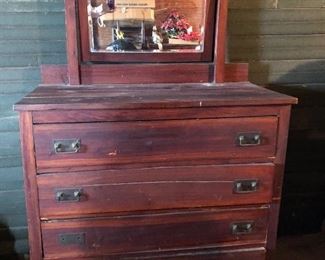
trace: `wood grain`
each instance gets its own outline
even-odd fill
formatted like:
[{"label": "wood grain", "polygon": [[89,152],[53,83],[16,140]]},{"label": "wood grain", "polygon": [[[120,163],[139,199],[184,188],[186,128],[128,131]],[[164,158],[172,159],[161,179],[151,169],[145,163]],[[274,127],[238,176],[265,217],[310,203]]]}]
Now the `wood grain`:
[{"label": "wood grain", "polygon": [[[216,260],[214,259],[223,260],[236,260],[239,258],[242,260],[265,260],[266,258],[265,249],[263,245],[260,247],[246,247],[245,250],[242,250],[243,247],[225,247],[223,246],[211,248],[204,250],[179,250],[167,251],[155,253],[148,253],[120,255],[115,255],[108,259],[120,259],[127,260],[148,259],[152,258],[160,260],[166,259],[171,260],[188,260],[186,259],[195,260]],[[86,257],[85,260],[103,260],[103,257]],[[80,260],[80,258],[65,258],[65,260]],[[45,258],[47,260],[54,259],[56,258]]]},{"label": "wood grain", "polygon": [[[205,245],[210,245],[210,246],[227,243],[228,245],[237,244],[237,245],[250,243],[265,242],[266,236],[266,227],[268,220],[267,213],[269,209],[261,207],[260,209],[252,209],[248,208],[236,210],[219,210],[215,209],[192,211],[184,211],[161,214],[141,215],[95,219],[91,219],[51,222],[42,222],[42,232],[44,244],[44,253],[46,258],[81,257],[85,257],[133,252],[149,251],[154,252],[179,248],[196,248],[197,250]],[[58,241],[58,235],[67,233],[84,233],[86,244],[82,246],[78,245],[60,245]],[[233,235],[231,231],[231,224],[235,222],[240,222],[253,221],[254,223],[253,231],[251,233],[242,235]]]},{"label": "wood grain", "polygon": [[193,84],[127,84],[123,85],[117,84],[108,85],[68,87],[63,85],[44,85],[39,87],[19,102],[15,104],[15,110],[23,111],[24,110],[46,110],[97,109],[119,109],[180,108],[205,108],[227,106],[225,107],[242,106],[249,106],[284,105],[288,105],[297,103],[297,99],[289,96],[268,90],[247,82],[244,83],[204,84],[197,83]]},{"label": "wood grain", "polygon": [[[272,164],[260,165],[246,165],[180,167],[154,168],[91,172],[80,172],[57,174],[47,174],[38,176],[40,208],[42,218],[52,219],[57,216],[66,217],[78,217],[96,213],[149,210],[218,206],[224,206],[248,204],[265,204],[271,202],[274,170]],[[82,189],[80,202],[56,202],[56,191],[70,188]],[[239,180],[255,180],[259,182],[257,191],[249,193],[234,193],[234,183]]]},{"label": "wood grain", "polygon": [[104,64],[81,65],[81,80],[82,84],[107,84],[108,82],[111,84],[135,84],[174,83],[189,83],[198,82],[205,83],[210,82],[213,76],[211,72],[212,65],[208,63],[206,64],[183,64],[185,63],[173,64],[170,63],[166,64],[152,64],[110,64],[102,65]]},{"label": "wood grain", "polygon": [[[275,156],[275,144],[277,128],[277,117],[262,117],[260,118],[241,118],[165,121],[100,123],[80,124],[36,125],[34,130],[37,165],[37,169],[56,167],[69,167],[120,164],[160,162],[169,161],[183,161],[199,159],[227,159],[244,158],[250,161],[259,158],[269,158]],[[53,149],[53,140],[72,139],[81,139],[81,147],[80,152],[73,154],[56,154]],[[238,147],[238,137],[239,133],[260,133],[262,137],[261,145],[249,147]]]},{"label": "wood grain", "polygon": [[278,142],[277,147],[278,145],[276,160],[275,159],[276,166],[274,187],[273,196],[273,202],[271,205],[271,212],[272,220],[269,227],[269,237],[267,247],[268,250],[274,250],[276,246],[277,235],[277,231],[279,215],[281,198],[285,164],[286,154],[288,136],[289,124],[290,120],[291,106],[283,106],[281,110],[278,133]]},{"label": "wood grain", "polygon": [[225,82],[225,67],[226,45],[227,26],[228,16],[228,0],[221,0],[219,1],[218,1],[216,26],[215,43],[215,49],[214,58],[215,62],[214,77],[214,82],[221,83],[221,82]]},{"label": "wood grain", "polygon": [[28,233],[30,252],[30,258],[34,260],[42,260],[42,241],[40,227],[39,200],[38,202],[38,189],[36,181],[36,166],[34,152],[33,126],[32,121],[32,114],[29,112],[22,112],[20,115],[20,132],[22,156],[23,161],[24,181],[25,195],[27,214]]},{"label": "wood grain", "polygon": [[204,108],[189,108],[167,109],[147,109],[149,110],[141,109],[137,110],[129,109],[110,110],[106,109],[98,110],[83,110],[81,114],[79,110],[65,110],[63,114],[61,110],[47,111],[37,111],[33,112],[33,124],[56,123],[72,123],[107,122],[140,121],[190,119],[234,118],[246,117],[255,116],[253,117],[274,116],[279,116],[280,112],[280,108],[276,106],[251,107],[239,106],[237,107],[212,107],[207,110]]},{"label": "wood grain", "polygon": [[79,46],[77,24],[77,11],[78,1],[74,0],[65,0],[65,9],[66,29],[67,63],[68,63],[67,68],[68,84],[75,85],[80,84],[79,57]]}]

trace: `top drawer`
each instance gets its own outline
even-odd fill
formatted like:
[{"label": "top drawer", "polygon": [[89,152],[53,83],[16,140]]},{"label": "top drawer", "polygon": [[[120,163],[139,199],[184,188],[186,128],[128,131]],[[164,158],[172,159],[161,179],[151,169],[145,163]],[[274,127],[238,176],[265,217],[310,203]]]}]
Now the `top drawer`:
[{"label": "top drawer", "polygon": [[115,122],[72,124],[53,124],[35,125],[34,131],[37,166],[39,170],[53,168],[94,166],[118,164],[141,163],[154,163],[209,159],[216,160],[266,158],[275,157],[278,118],[273,116],[266,117],[206,119],[194,120],[177,120],[134,122]]}]

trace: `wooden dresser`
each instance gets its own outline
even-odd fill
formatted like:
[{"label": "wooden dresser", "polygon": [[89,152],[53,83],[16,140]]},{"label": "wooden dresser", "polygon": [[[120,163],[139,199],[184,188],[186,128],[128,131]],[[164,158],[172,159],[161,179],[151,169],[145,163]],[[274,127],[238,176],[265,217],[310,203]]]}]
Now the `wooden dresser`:
[{"label": "wooden dresser", "polygon": [[[116,53],[103,49],[92,51],[101,38],[91,41],[86,38],[93,33],[92,24],[98,19],[110,19],[108,14],[114,13],[113,1],[95,0],[66,0],[67,40],[68,65],[44,66],[42,72],[43,83],[14,106],[20,114],[20,123],[31,260],[52,259],[179,259],[264,260],[275,245],[291,104],[297,103],[297,99],[259,87],[247,82],[247,64],[225,64],[225,37],[227,1],[202,0],[206,5],[205,21],[206,25],[205,42],[190,50],[192,45],[163,44],[159,49]],[[92,5],[100,3],[110,10],[105,17],[94,18],[92,13],[100,8]],[[150,5],[150,13],[156,12],[154,6],[163,5],[162,1],[142,0]],[[148,41],[145,48],[159,48],[149,37],[142,37]],[[173,52],[160,48],[176,48]],[[243,81],[230,83],[219,83],[227,81]],[[148,29],[143,21],[141,27]]]},{"label": "wooden dresser", "polygon": [[15,106],[20,111],[28,212],[31,236],[31,243],[41,243],[43,259],[79,259],[86,257],[101,259],[105,256],[113,256],[119,259],[236,259],[264,259],[267,248],[274,245],[290,110],[296,99],[246,83],[159,85],[154,90],[149,86],[84,86],[72,88],[63,86],[40,86]]}]

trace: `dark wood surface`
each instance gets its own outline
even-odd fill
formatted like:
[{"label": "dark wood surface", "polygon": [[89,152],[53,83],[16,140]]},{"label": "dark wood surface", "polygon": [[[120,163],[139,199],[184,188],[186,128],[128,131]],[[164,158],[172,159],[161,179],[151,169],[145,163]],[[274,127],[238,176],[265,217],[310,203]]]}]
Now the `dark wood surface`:
[{"label": "dark wood surface", "polygon": [[104,109],[99,110],[83,109],[81,114],[78,109],[70,110],[64,110],[64,114],[61,110],[33,111],[33,123],[37,124],[62,123],[62,122],[69,123],[109,122],[134,121],[148,121],[186,119],[205,119],[228,118],[257,117],[280,116],[281,106],[259,106],[258,108],[253,106],[238,106],[236,107],[212,107],[208,109],[202,108],[183,108],[161,109],[140,109],[136,110],[130,109],[120,109],[116,110]]},{"label": "dark wood surface", "polygon": [[[199,248],[209,244],[211,246],[225,243],[237,245],[244,244],[248,242],[254,243],[265,242],[266,238],[266,229],[268,221],[268,208],[261,207],[257,209],[244,208],[237,210],[215,209],[167,213],[163,214],[139,215],[133,215],[122,217],[115,217],[96,219],[73,220],[69,221],[45,222],[42,223],[42,230],[44,253],[45,257],[51,258],[70,257],[84,257],[132,252],[155,251],[160,251],[181,248]],[[67,233],[84,233],[85,239],[85,245],[60,245],[58,238],[59,234],[65,234]],[[232,223],[247,222],[253,222],[253,230],[249,233],[240,235],[232,233],[231,226]]]},{"label": "dark wood surface", "polygon": [[80,1],[72,0],[65,0],[65,10],[66,32],[66,37],[67,59],[67,72],[68,84],[75,85],[80,84],[80,70],[79,66],[80,62],[79,44],[79,33],[77,29],[76,31],[78,20],[78,16],[77,12],[78,2]]},{"label": "dark wood surface", "polygon": [[227,32],[228,10],[228,0],[219,0],[217,5],[216,26],[215,41],[214,39],[215,44],[214,63],[215,63],[214,72],[214,82],[219,82],[217,83],[225,82],[225,68],[226,44]]},{"label": "dark wood surface", "polygon": [[[216,206],[224,206],[248,204],[266,204],[271,202],[274,168],[272,164],[263,165],[207,166],[185,167],[174,167],[119,170],[49,174],[39,175],[37,179],[39,189],[40,213],[42,218],[52,219],[56,217],[79,217],[91,214],[110,212],[153,210]],[[56,194],[59,189],[82,189],[80,201],[72,202],[57,202]],[[255,192],[241,193],[235,193],[235,182],[241,180],[258,180],[258,188]]]},{"label": "dark wood surface", "polygon": [[[112,85],[68,87],[44,85],[38,88],[15,107],[23,113],[31,109],[30,122],[34,140],[33,154],[36,165],[34,171],[37,206],[40,211],[38,217],[41,221],[42,243],[46,259],[56,259],[106,256],[119,258],[135,252],[151,257],[156,255],[163,259],[160,248],[168,251],[184,249],[192,258],[198,251],[215,256],[204,246],[227,247],[238,246],[236,253],[224,253],[225,260],[245,252],[260,259],[265,259],[265,249],[273,250],[275,243],[290,111],[290,106],[297,100],[248,83],[232,84],[214,84],[150,85]],[[59,154],[54,152],[53,140],[76,139],[82,141],[79,153]],[[259,229],[246,235],[232,235],[229,227],[236,221],[257,221]],[[62,245],[57,241],[60,233],[81,233],[87,236],[85,246]],[[244,194],[235,194],[234,181],[258,179],[261,184],[256,192]],[[81,189],[80,201],[64,203],[56,201],[56,192],[63,189]],[[244,147],[238,146],[238,134],[259,133],[262,137],[260,145]],[[248,252],[244,251],[259,243],[261,251]],[[170,228],[177,234],[170,239]],[[185,257],[171,254],[176,260]]]},{"label": "dark wood surface", "polygon": [[156,85],[152,84],[126,85],[108,85],[69,87],[62,85],[44,85],[39,87],[15,105],[15,110],[52,110],[56,109],[60,110],[79,109],[129,109],[168,108],[197,107],[195,108],[223,106],[258,105],[262,106],[267,105],[295,104],[298,101],[294,98],[259,87],[250,83],[225,83],[223,84],[166,84]]},{"label": "dark wood surface", "polygon": [[[142,259],[173,260],[217,260],[239,260],[237,259],[246,260],[265,260],[265,250],[261,244],[261,247],[249,247],[244,250],[234,247],[228,247],[226,248],[222,246],[213,248],[209,248],[204,250],[177,250],[154,253],[148,253],[121,255],[93,257],[87,257],[82,259],[89,260],[135,260]],[[81,258],[72,258],[69,257],[64,260],[78,260]],[[46,260],[55,259],[59,259],[57,258],[45,258]]]},{"label": "dark wood surface", "polygon": [[83,64],[80,66],[81,74],[81,80],[82,84],[107,84],[108,81],[111,84],[143,84],[166,83],[194,83],[199,82],[204,83],[213,81],[213,77],[212,73],[213,65],[210,63],[170,63],[166,64],[158,63],[152,63],[148,64]]},{"label": "dark wood surface", "polygon": [[[67,46],[68,62],[67,66],[44,67],[43,82],[53,82],[53,85],[42,85],[15,105],[15,109],[21,113],[21,131],[28,219],[30,231],[31,259],[167,259],[265,259],[266,253],[274,248],[275,242],[291,104],[297,104],[297,99],[256,86],[247,82],[217,84],[213,83],[247,79],[247,65],[225,65],[225,44],[228,0],[206,2],[218,6],[208,9],[207,23],[216,30],[206,30],[207,44],[204,55],[175,54],[134,56],[127,54],[89,56],[87,27],[85,23],[86,1],[66,0]],[[81,141],[80,151],[72,154],[54,153],[53,140],[77,138]],[[255,193],[235,194],[234,189],[234,180],[259,179],[258,189]],[[244,147],[238,146],[238,134],[257,133],[262,135],[261,144]],[[63,203],[56,200],[58,189],[82,189],[77,194],[78,202]],[[252,223],[252,228],[242,234],[234,233],[234,224]],[[85,242],[74,244],[69,238],[59,239],[64,234],[76,235]],[[106,61],[105,65],[84,61]],[[121,58],[127,58],[127,63],[121,65]],[[72,88],[59,83],[76,85]],[[129,63],[132,59],[142,63]],[[188,63],[194,60],[198,63]]]},{"label": "dark wood surface", "polygon": [[[100,84],[101,82],[106,83],[109,76],[110,80],[110,83],[118,83],[131,84],[148,82],[148,83],[180,83],[201,82],[201,83],[213,81],[213,64],[181,64],[163,64],[158,68],[154,69],[156,64],[151,64],[125,65],[131,68],[126,72],[120,68],[124,68],[122,64],[81,65],[80,68],[83,72],[81,82],[83,84]],[[67,65],[42,65],[41,70],[42,84],[69,84],[67,73]],[[248,64],[240,63],[230,63],[225,65],[225,71],[224,82],[248,82]],[[146,71],[146,77],[140,77],[143,75],[142,70]],[[147,79],[153,80],[151,82]]]},{"label": "dark wood surface", "polygon": [[[36,125],[34,129],[35,139],[35,147],[38,169],[44,169],[54,167],[73,167],[103,165],[139,163],[185,161],[203,159],[246,159],[253,162],[257,158],[274,158],[276,150],[275,146],[278,121],[277,117],[257,117],[253,118],[230,118],[191,120],[178,120],[135,122],[90,123],[86,124],[52,124]],[[61,154],[54,153],[53,140],[65,140],[68,139],[78,139],[82,142],[79,153]],[[243,133],[259,133],[261,137],[261,145],[242,147],[238,145],[238,136]]]},{"label": "dark wood surface", "polygon": [[[206,1],[205,28],[205,34],[204,49],[202,53],[160,53],[156,54],[146,53],[91,53],[89,46],[89,39],[87,9],[87,4],[86,0],[78,1],[72,0],[66,2],[67,54],[68,60],[67,73],[68,83],[72,85],[85,84],[128,83],[147,83],[149,79],[154,83],[210,82],[248,81],[247,66],[238,68],[233,64],[229,65],[225,64],[228,11],[228,0],[223,0],[219,1],[213,0]],[[107,67],[97,66],[95,62],[99,63],[106,62]],[[122,70],[118,64],[126,65]],[[52,78],[50,74],[46,74],[45,78]],[[144,63],[154,63],[147,67]],[[56,80],[50,82],[58,82]]]},{"label": "dark wood surface", "polygon": [[30,259],[35,260],[42,260],[42,240],[40,227],[41,223],[40,218],[39,209],[38,190],[36,178],[36,165],[34,153],[34,140],[33,133],[32,114],[29,112],[22,112],[20,115],[20,133],[22,156],[23,161],[24,183],[26,206],[27,213],[28,235],[30,251]]}]

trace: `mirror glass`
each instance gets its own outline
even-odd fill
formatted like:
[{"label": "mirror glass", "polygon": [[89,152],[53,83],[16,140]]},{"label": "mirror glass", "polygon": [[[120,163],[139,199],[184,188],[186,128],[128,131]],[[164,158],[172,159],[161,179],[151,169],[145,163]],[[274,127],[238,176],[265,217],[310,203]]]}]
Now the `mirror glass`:
[{"label": "mirror glass", "polygon": [[206,0],[88,0],[87,10],[88,14],[89,36],[90,52],[95,53],[102,53],[136,52],[138,53],[147,52],[151,53],[182,52],[203,52],[206,14],[205,5]]}]

